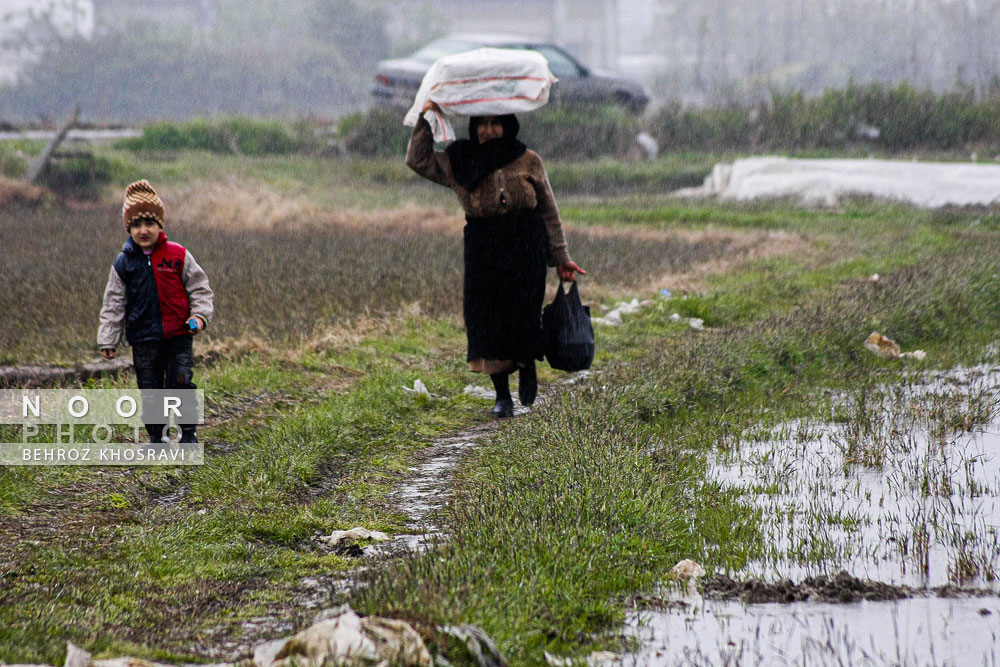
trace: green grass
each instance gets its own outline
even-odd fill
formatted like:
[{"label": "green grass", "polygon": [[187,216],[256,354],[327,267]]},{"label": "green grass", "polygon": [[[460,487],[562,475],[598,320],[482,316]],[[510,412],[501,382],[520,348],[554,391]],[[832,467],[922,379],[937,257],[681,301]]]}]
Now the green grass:
[{"label": "green grass", "polygon": [[[6,544],[0,561],[5,581],[17,582],[0,592],[0,654],[6,660],[59,661],[66,640],[112,655],[126,642],[144,656],[165,650],[172,656],[191,656],[190,641],[214,626],[233,632],[244,619],[281,612],[300,623],[308,612],[290,607],[297,580],[305,576],[347,570],[350,562],[312,542],[313,535],[358,525],[393,532],[401,529],[400,517],[384,498],[408,466],[409,458],[435,436],[485,417],[482,404],[460,393],[468,379],[455,349],[458,333],[452,325],[419,320],[405,325],[397,336],[371,338],[339,356],[316,355],[300,367],[251,359],[221,363],[195,377],[220,413],[238,409],[244,400],[268,391],[274,398],[234,419],[200,430],[209,464],[193,468],[10,468],[0,474],[0,515],[6,534],[19,538]],[[439,402],[420,401],[402,391],[418,377],[447,398]],[[317,386],[344,367],[356,373],[348,387],[328,392]],[[46,538],[53,528],[64,536],[57,541]],[[165,503],[163,499],[181,493],[179,503]],[[129,386],[127,375],[112,384]],[[76,498],[68,508],[59,499]],[[72,595],[49,595],[71,589]]]},{"label": "green grass", "polygon": [[[689,492],[699,487],[701,461],[698,455],[672,449],[666,465],[652,465],[649,453],[663,448],[656,434],[625,409],[631,396],[619,387],[601,391],[590,385],[501,430],[466,462],[456,501],[443,517],[452,531],[448,541],[425,555],[407,559],[373,576],[372,588],[359,594],[354,603],[367,612],[408,618],[428,629],[439,623],[469,622],[482,626],[498,640],[513,664],[540,663],[542,650],[559,651],[600,646],[602,636],[622,622],[625,602],[635,591],[652,589],[677,560],[702,553],[701,540],[728,545],[754,534],[754,517],[720,493],[711,507],[699,506]],[[700,535],[691,534],[687,522],[698,522]],[[738,565],[741,554],[730,551],[729,560]]]},{"label": "green grass", "polygon": [[[625,645],[617,630],[634,595],[653,590],[677,559],[694,558],[713,571],[738,572],[745,563],[768,553],[758,510],[705,478],[711,453],[790,418],[830,415],[825,392],[897,379],[905,364],[878,360],[861,346],[874,328],[908,348],[925,348],[935,368],[975,361],[994,339],[1000,301],[996,210],[925,211],[861,200],[818,213],[784,202],[737,206],[667,201],[657,192],[658,164],[639,170],[603,163],[579,169],[640,185],[624,198],[568,196],[563,206],[574,256],[594,274],[583,282],[585,300],[655,296],[658,278],[726,259],[739,235],[780,232],[799,241],[795,252],[731,265],[699,289],[657,300],[617,328],[597,328],[599,375],[560,390],[551,401],[495,430],[461,464],[453,502],[439,519],[451,538],[428,552],[388,563],[368,573],[371,586],[349,598],[359,610],[411,619],[433,645],[458,661],[458,650],[434,629],[439,623],[475,623],[495,637],[513,664],[542,664],[542,650],[573,654]],[[199,346],[214,350],[195,373],[209,403],[210,424],[199,431],[209,463],[200,468],[8,468],[0,471],[0,526],[9,538],[0,548],[0,660],[58,664],[69,639],[103,657],[127,654],[163,660],[197,659],[197,647],[243,637],[242,622],[262,615],[283,619],[301,629],[314,614],[293,604],[302,577],[341,576],[357,563],[320,547],[313,535],[358,525],[400,533],[407,527],[387,496],[430,440],[485,420],[486,403],[461,394],[466,383],[486,381],[465,371],[463,333],[457,322],[460,249],[456,235],[416,228],[395,232],[316,227],[254,234],[206,228],[177,229],[213,279],[220,316]],[[107,268],[122,240],[115,205],[0,212],[5,239],[4,268],[26,278],[0,306],[18,314],[1,335],[3,360],[78,359],[88,352]],[[340,203],[453,207],[450,192],[421,185],[393,162],[182,154],[131,158],[126,167],[169,190],[208,180],[253,177],[282,194],[302,195],[327,212]],[[441,400],[420,400],[402,391],[419,377]],[[704,318],[708,330],[696,332],[670,315]],[[92,386],[132,386],[128,373]],[[563,376],[542,366],[543,386]],[[351,326],[368,327],[352,339]]]}]

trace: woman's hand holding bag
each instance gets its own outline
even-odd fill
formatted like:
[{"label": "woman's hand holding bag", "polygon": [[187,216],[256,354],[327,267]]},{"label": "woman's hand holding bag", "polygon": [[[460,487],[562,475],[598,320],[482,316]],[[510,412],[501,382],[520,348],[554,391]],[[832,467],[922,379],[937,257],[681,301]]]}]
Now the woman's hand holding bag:
[{"label": "woman's hand holding bag", "polygon": [[591,365],[595,354],[595,341],[589,306],[583,305],[579,295],[577,282],[573,282],[568,294],[564,290],[561,280],[553,302],[543,308],[542,319],[545,347],[545,356],[552,368],[572,372],[588,369]]},{"label": "woman's hand holding bag", "polygon": [[570,260],[557,266],[557,272],[561,281],[570,282],[575,281],[575,273],[586,274],[587,272],[580,267],[574,262],[574,261]]}]

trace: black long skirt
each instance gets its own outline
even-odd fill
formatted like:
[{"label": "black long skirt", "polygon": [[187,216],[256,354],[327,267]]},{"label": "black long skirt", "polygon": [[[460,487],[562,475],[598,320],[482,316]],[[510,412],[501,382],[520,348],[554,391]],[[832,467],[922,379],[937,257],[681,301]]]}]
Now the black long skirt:
[{"label": "black long skirt", "polygon": [[501,216],[481,218],[467,216],[464,231],[464,279],[463,310],[468,342],[467,360],[484,359],[523,362],[543,358],[541,316],[548,260],[548,243],[543,220],[535,210],[522,210]]}]

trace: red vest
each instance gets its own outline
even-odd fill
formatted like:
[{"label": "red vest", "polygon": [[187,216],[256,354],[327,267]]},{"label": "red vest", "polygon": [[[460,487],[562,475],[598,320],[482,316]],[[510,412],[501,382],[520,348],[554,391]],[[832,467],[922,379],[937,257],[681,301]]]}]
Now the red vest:
[{"label": "red vest", "polygon": [[150,258],[158,295],[164,339],[189,334],[187,324],[190,314],[189,299],[182,279],[186,250],[182,245],[168,241],[165,233],[162,232]]}]

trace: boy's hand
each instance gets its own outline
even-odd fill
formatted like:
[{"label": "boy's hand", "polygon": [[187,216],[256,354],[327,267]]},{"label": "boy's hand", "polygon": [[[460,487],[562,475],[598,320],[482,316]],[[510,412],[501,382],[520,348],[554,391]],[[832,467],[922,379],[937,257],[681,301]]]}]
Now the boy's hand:
[{"label": "boy's hand", "polygon": [[197,326],[194,328],[190,328],[191,335],[195,335],[204,329],[206,325],[203,319],[199,316],[195,316],[190,317],[188,321],[190,326],[190,322],[194,321]]},{"label": "boy's hand", "polygon": [[106,348],[101,350],[102,353],[105,359],[109,360],[114,359],[115,355],[115,349]]}]

